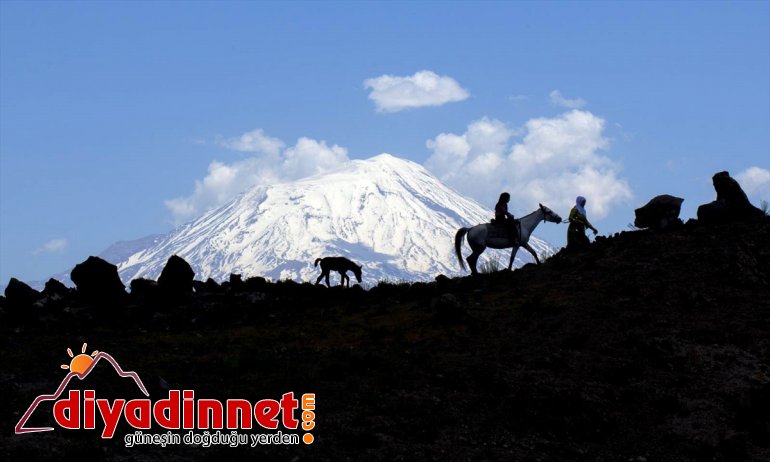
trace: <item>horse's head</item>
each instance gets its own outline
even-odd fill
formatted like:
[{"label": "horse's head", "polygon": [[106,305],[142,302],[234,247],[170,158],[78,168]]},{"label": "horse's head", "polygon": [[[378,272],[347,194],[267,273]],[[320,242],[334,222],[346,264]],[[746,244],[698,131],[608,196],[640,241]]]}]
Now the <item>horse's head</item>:
[{"label": "horse's head", "polygon": [[360,283],[362,282],[362,265],[354,265],[354,266],[352,270],[359,284]]},{"label": "horse's head", "polygon": [[562,218],[557,214],[547,207],[539,203],[540,208],[544,215],[543,220],[548,222],[557,223],[557,224],[562,222]]}]

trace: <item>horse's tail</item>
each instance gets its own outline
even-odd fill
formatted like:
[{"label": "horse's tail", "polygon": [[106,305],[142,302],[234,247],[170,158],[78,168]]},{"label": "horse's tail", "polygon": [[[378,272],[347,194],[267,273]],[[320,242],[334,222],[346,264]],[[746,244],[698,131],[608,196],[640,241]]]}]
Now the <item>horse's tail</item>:
[{"label": "horse's tail", "polygon": [[317,258],[315,261],[314,266],[317,267],[319,262],[324,258]]},{"label": "horse's tail", "polygon": [[455,237],[455,251],[460,265],[463,270],[467,270],[466,269],[462,256],[461,251],[462,240],[463,238],[469,230],[469,228],[465,228],[463,227],[458,230]]}]

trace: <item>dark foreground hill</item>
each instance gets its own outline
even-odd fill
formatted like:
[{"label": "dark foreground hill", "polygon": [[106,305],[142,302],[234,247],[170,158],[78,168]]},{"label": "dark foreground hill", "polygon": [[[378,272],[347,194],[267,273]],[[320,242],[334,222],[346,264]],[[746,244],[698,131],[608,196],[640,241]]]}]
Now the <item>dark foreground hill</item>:
[{"label": "dark foreground hill", "polygon": [[[68,458],[130,460],[225,460],[245,456],[261,460],[340,460],[745,461],[770,460],[770,222],[704,227],[694,222],[667,232],[630,231],[595,243],[583,255],[558,254],[542,265],[462,279],[440,278],[432,284],[379,285],[368,292],[288,283],[266,284],[259,281],[215,293],[190,295],[182,300],[131,297],[124,303],[88,305],[68,297],[24,310],[2,307],[2,355],[6,365],[0,375],[2,397],[0,455],[3,460],[64,460]],[[182,446],[125,448],[122,439],[101,440],[97,431],[66,431],[13,435],[13,427],[35,396],[53,391],[65,375],[58,365],[69,362],[65,348],[79,349],[82,343],[109,353],[143,378],[153,400],[166,397],[168,389],[195,389],[196,397],[260,399],[278,397],[288,391],[317,394],[316,425],[313,445],[212,448]]]}]

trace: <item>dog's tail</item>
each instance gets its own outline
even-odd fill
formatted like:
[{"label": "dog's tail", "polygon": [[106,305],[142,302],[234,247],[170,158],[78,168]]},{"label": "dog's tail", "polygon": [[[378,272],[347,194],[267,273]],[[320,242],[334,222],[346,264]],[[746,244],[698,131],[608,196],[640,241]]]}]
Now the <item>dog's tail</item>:
[{"label": "dog's tail", "polygon": [[317,258],[315,261],[314,266],[317,267],[319,262],[324,259],[322,258]]}]

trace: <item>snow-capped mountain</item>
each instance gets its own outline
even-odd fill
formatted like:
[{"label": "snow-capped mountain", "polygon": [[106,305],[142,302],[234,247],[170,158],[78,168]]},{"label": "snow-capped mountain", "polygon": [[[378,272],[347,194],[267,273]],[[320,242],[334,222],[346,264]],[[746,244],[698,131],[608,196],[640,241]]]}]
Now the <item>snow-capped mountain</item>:
[{"label": "snow-capped mountain", "polygon": [[[314,282],[320,271],[312,265],[317,257],[344,255],[364,266],[364,283],[374,284],[382,280],[432,280],[437,274],[454,275],[463,274],[454,255],[453,240],[458,228],[488,221],[493,212],[444,185],[419,164],[384,154],[365,160],[354,160],[335,170],[289,183],[255,187],[243,193],[225,205],[181,226],[145,249],[137,252],[117,264],[122,279],[126,282],[139,277],[157,279],[169,256],[177,254],[190,263],[199,279],[226,280],[232,272],[244,277],[261,276],[274,280],[289,279]],[[488,251],[481,258],[494,258],[503,266],[507,265],[509,251]],[[552,248],[534,236],[530,242],[539,253],[549,252]],[[520,252],[516,260],[517,267],[530,260],[530,256]],[[338,283],[337,274],[332,273],[332,284]],[[464,256],[471,252],[464,242]]]}]

